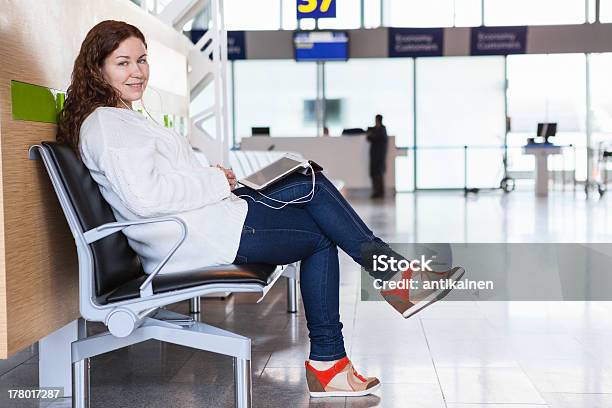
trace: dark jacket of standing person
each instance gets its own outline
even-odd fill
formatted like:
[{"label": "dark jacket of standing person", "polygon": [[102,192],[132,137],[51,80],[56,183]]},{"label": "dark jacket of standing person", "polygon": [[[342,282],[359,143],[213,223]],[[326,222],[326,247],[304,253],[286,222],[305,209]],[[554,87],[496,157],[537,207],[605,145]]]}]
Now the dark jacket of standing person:
[{"label": "dark jacket of standing person", "polygon": [[369,127],[366,137],[370,144],[370,155],[369,172],[372,180],[373,190],[372,197],[382,197],[384,194],[384,176],[386,169],[386,161],[388,138],[386,128],[382,123],[382,115],[376,115],[376,127]]}]

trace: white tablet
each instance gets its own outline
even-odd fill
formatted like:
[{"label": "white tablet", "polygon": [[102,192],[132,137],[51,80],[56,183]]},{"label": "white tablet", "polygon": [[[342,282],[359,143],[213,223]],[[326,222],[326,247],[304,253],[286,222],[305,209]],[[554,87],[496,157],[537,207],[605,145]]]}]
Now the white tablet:
[{"label": "white tablet", "polygon": [[275,182],[301,168],[308,166],[308,160],[298,158],[291,156],[283,156],[282,158],[266,166],[254,173],[238,181],[242,185],[249,187],[255,190],[262,190]]}]

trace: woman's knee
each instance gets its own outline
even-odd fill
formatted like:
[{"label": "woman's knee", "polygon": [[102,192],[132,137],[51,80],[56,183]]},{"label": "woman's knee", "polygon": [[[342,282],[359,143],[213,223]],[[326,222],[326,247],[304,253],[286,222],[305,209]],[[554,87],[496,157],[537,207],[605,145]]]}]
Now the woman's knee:
[{"label": "woman's knee", "polygon": [[319,172],[315,174],[315,188],[324,188],[328,190],[331,188],[336,189],[332,182],[323,174],[323,173]]},{"label": "woman's knee", "polygon": [[326,236],[321,234],[321,238],[317,246],[318,250],[329,250],[333,252],[337,253],[337,245],[330,239]]}]

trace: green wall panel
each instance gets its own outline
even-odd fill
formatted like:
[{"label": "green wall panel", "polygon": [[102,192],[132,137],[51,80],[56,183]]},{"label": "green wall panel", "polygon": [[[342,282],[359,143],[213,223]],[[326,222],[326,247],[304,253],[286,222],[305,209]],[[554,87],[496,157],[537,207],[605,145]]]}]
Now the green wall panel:
[{"label": "green wall panel", "polygon": [[54,89],[12,80],[11,85],[12,115],[13,119],[31,121],[51,123],[57,123],[59,111],[63,108],[65,97],[64,93]]},{"label": "green wall panel", "polygon": [[[65,99],[65,93],[61,91],[45,87],[12,80],[11,85],[12,113],[13,119],[57,124],[59,112],[63,109]],[[167,114],[163,114],[163,123],[166,128],[174,128],[182,135],[186,136],[186,119],[179,116]],[[139,109],[139,113],[144,113]]]}]

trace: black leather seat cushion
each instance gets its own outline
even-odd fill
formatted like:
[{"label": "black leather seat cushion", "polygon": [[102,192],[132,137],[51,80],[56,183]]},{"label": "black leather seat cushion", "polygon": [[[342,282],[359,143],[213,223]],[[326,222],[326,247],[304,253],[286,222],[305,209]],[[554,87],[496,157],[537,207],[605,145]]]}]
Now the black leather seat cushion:
[{"label": "black leather seat cushion", "polygon": [[[205,268],[201,270],[182,273],[165,274],[156,276],[153,281],[153,293],[157,294],[209,284],[241,284],[252,283],[267,286],[270,282],[272,276],[277,267],[275,265],[261,264],[247,264],[245,265],[227,265]],[[98,301],[103,304],[112,303],[140,297],[139,287],[146,280],[147,276],[142,276],[126,283],[112,291],[106,296],[99,298]]]},{"label": "black leather seat cushion", "polygon": [[[137,298],[140,296],[139,287],[147,278],[138,257],[129,246],[126,237],[121,233],[115,233],[90,245],[92,251],[97,301],[103,304]],[[103,224],[116,221],[111,209],[102,196],[96,183],[91,177],[89,171],[68,146],[50,142],[41,142],[42,146],[50,154],[55,168],[60,177],[66,192],[83,231],[89,230]],[[256,264],[230,265],[205,268],[201,270],[167,275],[158,275],[153,282],[153,290],[155,294],[209,284],[230,284],[253,283],[265,286],[270,283],[270,279],[276,269],[276,265]]]}]

